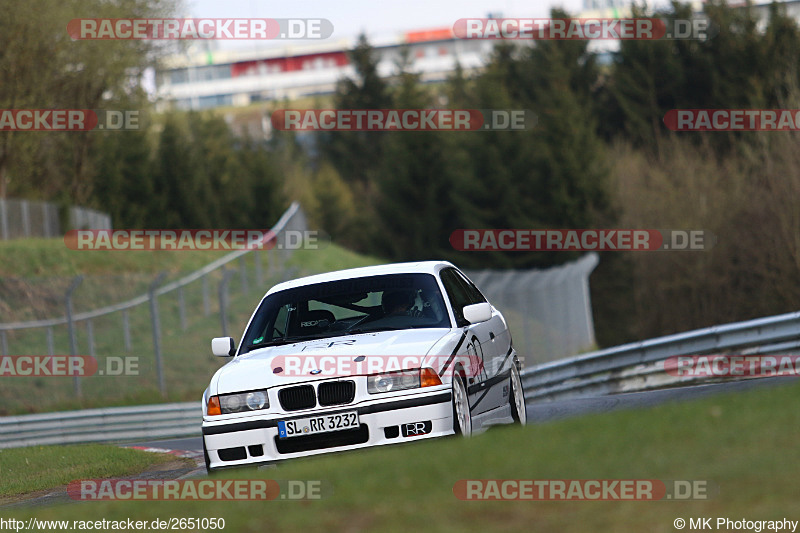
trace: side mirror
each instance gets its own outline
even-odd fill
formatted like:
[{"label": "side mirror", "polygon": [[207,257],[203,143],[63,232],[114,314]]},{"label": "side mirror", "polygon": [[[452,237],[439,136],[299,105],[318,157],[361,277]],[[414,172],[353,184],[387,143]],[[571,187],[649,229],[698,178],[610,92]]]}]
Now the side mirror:
[{"label": "side mirror", "polygon": [[224,357],[230,357],[235,355],[236,351],[235,340],[231,337],[221,337],[219,338],[213,338],[211,344],[212,352],[215,356]]},{"label": "side mirror", "polygon": [[473,324],[487,321],[491,319],[492,315],[492,308],[490,303],[486,302],[464,306],[463,313],[464,318],[469,322]]}]

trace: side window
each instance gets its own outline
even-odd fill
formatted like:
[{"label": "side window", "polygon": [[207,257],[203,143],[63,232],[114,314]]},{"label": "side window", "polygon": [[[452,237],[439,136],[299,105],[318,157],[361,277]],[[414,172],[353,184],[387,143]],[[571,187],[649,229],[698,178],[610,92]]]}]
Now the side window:
[{"label": "side window", "polygon": [[466,286],[460,279],[458,275],[454,269],[449,268],[441,271],[441,278],[454,312],[456,318],[457,326],[461,327],[468,324],[463,315],[463,307],[470,304],[470,296]]},{"label": "side window", "polygon": [[474,284],[461,272],[456,270],[455,273],[460,280],[465,286],[465,290],[466,290],[469,297],[469,304],[481,303],[486,302],[486,299]]}]

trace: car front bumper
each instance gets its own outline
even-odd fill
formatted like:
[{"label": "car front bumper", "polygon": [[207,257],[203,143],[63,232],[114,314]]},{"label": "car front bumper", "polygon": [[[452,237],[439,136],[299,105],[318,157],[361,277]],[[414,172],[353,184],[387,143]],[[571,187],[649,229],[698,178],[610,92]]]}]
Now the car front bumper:
[{"label": "car front bumper", "polygon": [[[288,413],[268,413],[264,415],[234,418],[205,417],[202,429],[210,469],[270,463],[281,460],[347,450],[404,442],[453,434],[451,394],[449,386],[437,386],[423,392],[368,400],[353,404],[322,409],[318,408]],[[278,437],[278,422],[357,410],[359,417],[360,428],[284,438]]]}]

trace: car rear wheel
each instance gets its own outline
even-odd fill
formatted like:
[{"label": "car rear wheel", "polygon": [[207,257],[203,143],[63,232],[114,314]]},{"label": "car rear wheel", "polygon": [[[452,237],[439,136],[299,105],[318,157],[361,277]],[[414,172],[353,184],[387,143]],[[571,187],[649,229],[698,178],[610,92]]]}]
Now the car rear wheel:
[{"label": "car rear wheel", "polygon": [[526,407],[524,395],[524,391],[518,369],[516,364],[514,363],[511,370],[510,385],[511,391],[509,397],[512,418],[517,422],[525,426],[527,420],[526,411]]},{"label": "car rear wheel", "polygon": [[454,430],[457,435],[470,436],[472,432],[472,427],[471,414],[469,408],[468,398],[463,379],[456,374],[453,378],[452,400],[453,414],[453,424]]}]

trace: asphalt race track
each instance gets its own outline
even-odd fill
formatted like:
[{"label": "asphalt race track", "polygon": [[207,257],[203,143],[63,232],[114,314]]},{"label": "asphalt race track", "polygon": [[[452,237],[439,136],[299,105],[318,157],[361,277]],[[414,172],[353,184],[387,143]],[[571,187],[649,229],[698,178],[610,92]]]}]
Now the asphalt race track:
[{"label": "asphalt race track", "polygon": [[[570,417],[596,413],[608,412],[621,409],[644,408],[672,401],[687,401],[721,393],[742,391],[760,387],[790,383],[800,378],[794,377],[784,377],[780,378],[768,378],[659,390],[612,395],[608,396],[537,402],[527,406],[528,424],[543,423]],[[189,451],[202,453],[202,443],[200,437],[185,438],[131,443],[125,445],[131,445]]]}]

